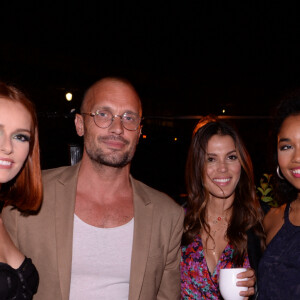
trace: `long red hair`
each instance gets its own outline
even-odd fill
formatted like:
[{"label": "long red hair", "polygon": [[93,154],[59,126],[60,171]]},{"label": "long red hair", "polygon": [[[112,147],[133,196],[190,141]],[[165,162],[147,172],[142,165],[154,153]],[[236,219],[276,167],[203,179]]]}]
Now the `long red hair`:
[{"label": "long red hair", "polygon": [[0,82],[0,97],[8,101],[16,102],[22,104],[24,107],[30,114],[32,120],[30,129],[31,133],[29,153],[24,165],[16,177],[8,183],[2,184],[0,192],[0,199],[5,205],[11,205],[23,212],[30,212],[37,211],[40,207],[42,199],[42,193],[43,193],[41,172],[40,163],[40,156],[38,132],[38,124],[37,117],[34,105],[25,95],[25,94],[18,89],[2,82]]}]

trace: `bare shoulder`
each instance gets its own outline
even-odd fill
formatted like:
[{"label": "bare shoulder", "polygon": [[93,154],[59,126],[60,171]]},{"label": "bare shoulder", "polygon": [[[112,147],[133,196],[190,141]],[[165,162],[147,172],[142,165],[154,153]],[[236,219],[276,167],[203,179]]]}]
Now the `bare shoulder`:
[{"label": "bare shoulder", "polygon": [[273,227],[277,223],[281,221],[283,222],[284,212],[286,205],[282,205],[282,206],[275,208],[271,208],[267,214],[264,219],[264,223],[265,229],[266,231]]},{"label": "bare shoulder", "polygon": [[6,230],[1,217],[0,218],[0,262],[6,263],[16,269],[20,266],[24,259],[24,255],[17,249]]},{"label": "bare shoulder", "polygon": [[271,208],[270,210],[264,218],[263,225],[264,223],[264,229],[266,233],[267,238],[266,241],[268,245],[269,243],[277,233],[282,226],[284,222],[284,212],[286,205],[283,205],[277,208]]}]

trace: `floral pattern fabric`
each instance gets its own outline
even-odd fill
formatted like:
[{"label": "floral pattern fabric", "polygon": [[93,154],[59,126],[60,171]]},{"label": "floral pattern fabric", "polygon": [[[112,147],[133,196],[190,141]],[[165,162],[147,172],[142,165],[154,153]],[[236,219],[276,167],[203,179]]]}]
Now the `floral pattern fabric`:
[{"label": "floral pattern fabric", "polygon": [[[190,245],[182,247],[181,268],[181,300],[206,299],[214,300],[223,299],[220,294],[218,284],[220,269],[227,268],[232,268],[236,267],[232,260],[234,251],[231,245],[229,243],[225,248],[221,256],[213,273],[210,274],[204,255],[204,251],[200,235],[198,235]],[[250,264],[247,254],[241,267],[250,268]]]}]

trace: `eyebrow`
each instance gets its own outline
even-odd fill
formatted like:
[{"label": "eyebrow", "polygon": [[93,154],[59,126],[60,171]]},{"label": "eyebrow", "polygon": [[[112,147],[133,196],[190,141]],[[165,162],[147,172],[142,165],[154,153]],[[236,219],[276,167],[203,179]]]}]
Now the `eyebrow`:
[{"label": "eyebrow", "polygon": [[287,142],[291,140],[288,138],[280,138],[278,141],[278,143],[283,142]]},{"label": "eyebrow", "polygon": [[[112,109],[113,108],[106,106],[102,106],[100,107],[96,107],[95,109],[96,111],[101,109],[110,111],[111,113]],[[131,110],[125,110],[125,113],[130,113],[134,114],[139,115],[139,112],[135,112]]]},{"label": "eyebrow", "polygon": [[[27,132],[31,134],[31,130],[22,128],[16,128],[18,129],[14,130],[14,132]],[[0,128],[4,128],[5,126],[2,124],[0,124]]]},{"label": "eyebrow", "polygon": [[[236,150],[232,150],[227,153],[225,154],[227,155],[238,152]],[[207,153],[207,155],[216,156],[218,155],[214,153]]]},{"label": "eyebrow", "polygon": [[19,128],[21,129],[18,129],[14,132],[27,132],[31,134],[31,130],[25,129]]}]

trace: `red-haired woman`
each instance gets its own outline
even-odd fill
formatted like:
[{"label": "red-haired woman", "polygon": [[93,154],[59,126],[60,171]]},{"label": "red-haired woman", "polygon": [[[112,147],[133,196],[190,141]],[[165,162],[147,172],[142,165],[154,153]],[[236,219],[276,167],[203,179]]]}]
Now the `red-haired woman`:
[{"label": "red-haired woman", "polygon": [[[39,145],[36,113],[33,105],[23,93],[14,87],[5,84],[0,82],[0,206],[12,205],[17,209],[25,213],[31,213],[38,210],[40,206],[42,198],[42,189],[41,174],[39,156]],[[39,279],[37,271],[31,260],[23,255],[16,247],[7,233],[0,215],[0,299],[31,299],[37,290]]]},{"label": "red-haired woman", "polygon": [[260,211],[259,204],[255,196],[255,190],[251,160],[246,149],[234,128],[225,122],[212,117],[206,117],[199,122],[194,131],[187,162],[186,177],[188,195],[187,210],[184,227],[181,267],[181,293],[182,299],[221,299],[218,283],[220,269],[243,267],[249,270],[238,275],[240,279],[248,277],[248,281],[239,281],[240,285],[248,286],[249,290],[239,293],[245,297],[249,297],[255,293],[254,289],[255,277],[253,269],[257,270],[259,260],[261,252],[264,248],[264,234],[262,226],[262,215]]}]

